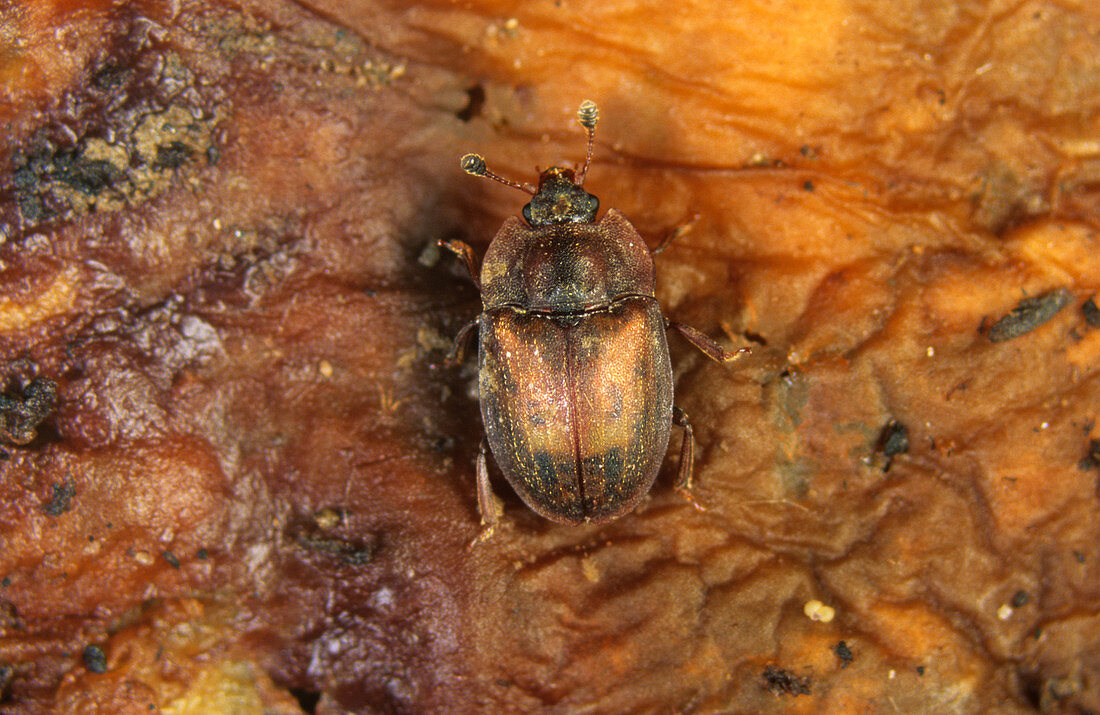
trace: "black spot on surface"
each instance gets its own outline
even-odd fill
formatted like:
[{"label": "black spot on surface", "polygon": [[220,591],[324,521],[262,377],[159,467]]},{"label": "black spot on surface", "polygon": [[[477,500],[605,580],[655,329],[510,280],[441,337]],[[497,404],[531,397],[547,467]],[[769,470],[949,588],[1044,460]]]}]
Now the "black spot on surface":
[{"label": "black spot on surface", "polygon": [[1100,328],[1100,309],[1091,296],[1081,307],[1081,312],[1087,324],[1091,327]]},{"label": "black spot on surface", "polygon": [[312,715],[316,713],[317,707],[321,697],[321,693],[313,690],[298,688],[291,688],[290,693],[297,701],[303,712]]},{"label": "black spot on surface", "polygon": [[842,669],[847,667],[854,659],[854,655],[845,641],[841,641],[832,649],[840,661]]},{"label": "black spot on surface", "polygon": [[480,115],[482,109],[485,103],[486,95],[484,88],[481,84],[476,84],[466,89],[467,102],[465,106],[454,114],[461,122],[468,122],[473,118]]},{"label": "black spot on surface", "polygon": [[1100,468],[1100,439],[1092,439],[1089,443],[1084,457],[1076,464],[1081,471],[1087,471],[1091,469]]},{"label": "black spot on surface", "polygon": [[909,440],[908,431],[905,425],[895,420],[891,420],[882,430],[878,439],[876,447],[885,457],[886,461],[883,467],[883,472],[888,472],[896,455],[908,453],[909,447]]}]

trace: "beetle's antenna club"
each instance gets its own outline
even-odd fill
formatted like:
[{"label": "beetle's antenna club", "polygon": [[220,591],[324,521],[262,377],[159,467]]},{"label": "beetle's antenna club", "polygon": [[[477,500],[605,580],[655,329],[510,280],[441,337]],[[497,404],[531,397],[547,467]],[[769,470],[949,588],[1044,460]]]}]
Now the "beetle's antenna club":
[{"label": "beetle's antenna club", "polygon": [[575,182],[577,186],[583,186],[593,154],[595,129],[599,120],[599,111],[597,105],[591,100],[585,99],[580,105],[578,111],[578,121],[586,131],[587,137],[587,150],[585,163],[578,175]]},{"label": "beetle's antenna club", "polygon": [[463,156],[460,161],[461,168],[468,174],[475,176],[487,178],[520,190],[535,196],[536,191],[534,187],[528,184],[521,184],[506,179],[489,170],[483,157],[479,155],[470,153]]}]

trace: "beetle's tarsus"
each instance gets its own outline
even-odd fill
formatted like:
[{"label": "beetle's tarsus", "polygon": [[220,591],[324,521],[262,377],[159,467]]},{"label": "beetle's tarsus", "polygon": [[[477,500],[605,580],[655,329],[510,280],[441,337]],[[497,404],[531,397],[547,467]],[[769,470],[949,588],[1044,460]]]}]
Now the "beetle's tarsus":
[{"label": "beetle's tarsus", "polygon": [[481,518],[482,532],[470,545],[471,547],[488,539],[493,533],[503,514],[503,502],[494,494],[489,480],[486,455],[487,449],[487,440],[482,440],[476,460],[477,493],[479,513]]}]

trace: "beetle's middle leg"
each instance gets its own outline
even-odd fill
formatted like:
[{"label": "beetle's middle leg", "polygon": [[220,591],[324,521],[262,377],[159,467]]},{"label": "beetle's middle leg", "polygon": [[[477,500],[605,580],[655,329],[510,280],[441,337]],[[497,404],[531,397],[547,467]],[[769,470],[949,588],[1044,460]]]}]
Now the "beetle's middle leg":
[{"label": "beetle's middle leg", "polygon": [[487,448],[487,442],[484,438],[480,443],[476,466],[477,494],[482,530],[478,537],[470,544],[471,548],[489,538],[493,533],[503,514],[503,504],[493,491],[489,479],[486,456]]},{"label": "beetle's middle leg", "polygon": [[694,433],[687,414],[679,407],[673,406],[673,422],[683,430],[678,476],[674,488],[689,500],[695,508],[701,512],[706,510],[694,499],[691,493],[694,459]]},{"label": "beetle's middle leg", "polygon": [[453,366],[462,362],[471,337],[473,333],[473,329],[479,324],[480,316],[465,324],[456,336],[449,352],[445,359],[445,365],[449,366]]},{"label": "beetle's middle leg", "polygon": [[666,321],[666,327],[674,329],[692,344],[711,359],[723,363],[731,361],[742,355],[750,352],[750,348],[746,347],[729,352],[725,350],[718,344],[700,331],[689,326],[673,321]]}]

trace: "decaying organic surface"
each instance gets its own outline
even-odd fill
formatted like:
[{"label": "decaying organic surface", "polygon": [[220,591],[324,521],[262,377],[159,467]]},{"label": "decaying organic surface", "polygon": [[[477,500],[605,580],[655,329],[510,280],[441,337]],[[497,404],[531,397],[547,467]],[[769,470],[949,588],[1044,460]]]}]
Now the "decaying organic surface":
[{"label": "decaying organic surface", "polygon": [[[1100,712],[1100,314],[1090,297],[1100,289],[1100,13],[1094,3],[1032,0],[778,3],[407,3],[36,0],[0,6],[0,354],[8,431],[17,417],[37,435],[23,447],[6,438],[0,470],[0,712],[211,712],[517,711]],[[701,217],[658,261],[658,294],[668,314],[754,352],[732,368],[713,364],[672,338],[678,401],[697,425],[696,509],[669,488],[676,458],[640,510],[604,527],[561,527],[539,519],[505,489],[505,526],[492,541],[467,550],[478,530],[472,459],[481,436],[471,370],[435,369],[456,329],[479,310],[476,293],[434,241],[460,237],[480,249],[524,197],[462,175],[457,157],[478,150],[503,175],[531,181],[534,167],[582,159],[583,141],[572,114],[583,97],[599,102],[603,120],[588,188],[654,240],[697,213]],[[40,422],[43,400],[42,380],[56,382],[56,405]]]}]

